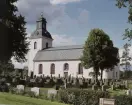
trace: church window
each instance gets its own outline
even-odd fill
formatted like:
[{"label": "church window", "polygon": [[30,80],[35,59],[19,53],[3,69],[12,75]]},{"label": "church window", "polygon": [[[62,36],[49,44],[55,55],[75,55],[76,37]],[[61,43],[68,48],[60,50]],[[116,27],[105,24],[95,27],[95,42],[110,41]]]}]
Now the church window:
[{"label": "church window", "polygon": [[81,63],[79,63],[78,68],[78,74],[83,74],[83,67]]},{"label": "church window", "polygon": [[64,65],[64,70],[69,70],[69,65],[70,64],[66,63]]},{"label": "church window", "polygon": [[41,64],[39,64],[39,69],[38,74],[42,74],[43,72],[43,65]]},{"label": "church window", "polygon": [[34,42],[34,49],[37,49],[37,42]]},{"label": "church window", "polygon": [[116,73],[116,78],[117,76],[117,71]]},{"label": "church window", "polygon": [[55,74],[55,64],[51,64],[51,69],[50,73],[53,74]]},{"label": "church window", "polygon": [[46,43],[46,48],[48,48],[48,43]]}]

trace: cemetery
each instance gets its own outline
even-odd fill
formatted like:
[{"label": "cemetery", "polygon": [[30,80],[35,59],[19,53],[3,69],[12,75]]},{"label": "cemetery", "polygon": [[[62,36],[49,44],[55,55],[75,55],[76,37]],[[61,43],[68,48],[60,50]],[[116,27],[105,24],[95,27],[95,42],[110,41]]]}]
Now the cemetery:
[{"label": "cemetery", "polygon": [[[39,1],[29,0],[8,0],[8,2],[2,3],[3,0],[1,0],[0,4],[2,8],[0,9],[1,13],[0,22],[1,47],[0,58],[0,105],[132,105],[132,81],[131,54],[128,52],[131,51],[131,43],[127,43],[132,40],[132,29],[124,29],[127,25],[121,22],[123,20],[123,12],[119,14],[118,10],[112,10],[111,0],[107,0],[109,5],[104,1],[92,0],[43,0]],[[132,24],[132,6],[130,0],[115,0],[117,8],[128,7],[128,23]],[[118,47],[123,43],[119,41],[119,35],[123,34],[122,39],[128,41],[122,48]],[[82,45],[73,45],[75,39],[80,44],[82,39],[86,39]],[[33,22],[40,11],[43,12],[40,17],[36,20],[36,24]],[[13,62],[16,63],[21,63],[22,68],[17,68]],[[75,7],[72,2],[79,2]],[[31,29],[36,26],[35,30],[31,32]],[[126,32],[121,32],[123,28]],[[71,3],[72,6],[65,4]],[[73,39],[71,35],[75,35]],[[55,46],[58,42],[59,46]],[[62,46],[64,43],[68,45]],[[88,34],[87,39],[86,37],[87,32]],[[89,3],[93,1],[95,3]],[[109,11],[113,11],[113,14]],[[47,25],[47,19],[49,22]],[[101,27],[99,28],[93,28],[95,27]],[[48,27],[51,32],[48,31]],[[23,10],[18,10],[23,8]]]},{"label": "cemetery", "polygon": [[[125,105],[123,104],[122,104],[122,100],[127,105],[131,105],[132,96],[132,92],[131,87],[132,81],[130,80],[107,80],[99,81],[99,84],[97,85],[94,80],[90,79],[81,78],[75,77],[77,78],[73,78],[69,76],[68,78],[63,78],[58,76],[57,78],[55,77],[43,77],[45,76],[38,77],[34,76],[33,78],[29,77],[22,78],[18,79],[11,79],[14,80],[10,83],[7,83],[6,79],[3,79],[3,81],[1,81],[1,92],[8,92],[6,93],[0,93],[0,95],[2,95],[6,96],[7,94],[11,95],[12,93],[13,97],[17,95],[21,96],[28,98],[30,97],[34,99],[48,100],[48,101],[75,105],[99,105],[101,99],[99,98],[114,99],[114,104],[109,104],[112,105]],[[3,89],[2,87],[3,85]]]}]

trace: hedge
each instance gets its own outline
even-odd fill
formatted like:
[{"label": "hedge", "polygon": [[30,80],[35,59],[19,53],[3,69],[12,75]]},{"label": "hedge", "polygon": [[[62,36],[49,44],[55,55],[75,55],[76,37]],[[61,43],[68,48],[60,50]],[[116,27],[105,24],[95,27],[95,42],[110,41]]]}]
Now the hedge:
[{"label": "hedge", "polygon": [[132,96],[122,95],[118,96],[114,96],[113,98],[115,99],[115,104],[118,105],[132,105]]},{"label": "hedge", "polygon": [[75,105],[99,105],[99,98],[109,98],[110,96],[108,92],[96,91],[88,90],[74,89],[67,89],[65,90],[59,90],[58,94],[59,98],[58,100],[63,103]]}]

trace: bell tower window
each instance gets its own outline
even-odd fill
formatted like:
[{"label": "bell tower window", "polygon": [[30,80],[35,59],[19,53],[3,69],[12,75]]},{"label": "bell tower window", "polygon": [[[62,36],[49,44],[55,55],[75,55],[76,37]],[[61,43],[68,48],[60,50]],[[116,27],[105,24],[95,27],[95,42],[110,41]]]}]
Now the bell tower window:
[{"label": "bell tower window", "polygon": [[46,48],[48,48],[49,47],[47,42],[46,44]]},{"label": "bell tower window", "polygon": [[37,49],[37,42],[34,42],[34,49]]}]

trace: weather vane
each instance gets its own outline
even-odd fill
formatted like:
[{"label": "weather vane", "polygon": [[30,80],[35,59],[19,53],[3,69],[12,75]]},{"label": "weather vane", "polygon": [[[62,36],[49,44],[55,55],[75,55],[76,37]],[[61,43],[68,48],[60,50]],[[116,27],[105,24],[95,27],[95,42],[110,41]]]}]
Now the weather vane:
[{"label": "weather vane", "polygon": [[41,18],[43,18],[43,12],[41,12]]}]

